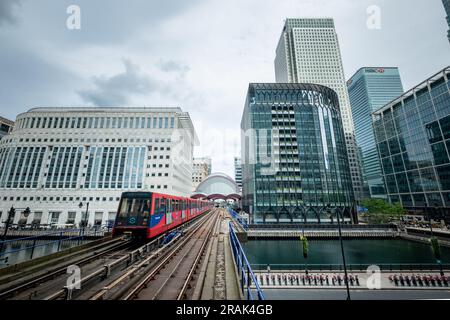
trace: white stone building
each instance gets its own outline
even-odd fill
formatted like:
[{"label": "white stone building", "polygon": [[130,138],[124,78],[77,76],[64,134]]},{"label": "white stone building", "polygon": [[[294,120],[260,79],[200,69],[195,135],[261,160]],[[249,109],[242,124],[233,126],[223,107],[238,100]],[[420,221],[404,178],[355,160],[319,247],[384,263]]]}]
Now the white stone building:
[{"label": "white stone building", "polygon": [[193,172],[192,176],[193,190],[195,190],[199,184],[205,180],[211,173],[211,158],[209,157],[204,157],[200,158],[194,158],[193,161]]},{"label": "white stone building", "polygon": [[184,112],[179,108],[35,108],[17,116],[15,127],[11,134],[0,140],[0,214],[2,224],[7,218],[7,213],[11,206],[18,208],[31,208],[31,214],[26,218],[21,215],[21,210],[17,208],[13,223],[68,224],[77,224],[85,220],[86,207],[89,202],[89,208],[87,220],[89,225],[99,225],[115,219],[118,202],[123,191],[152,191],[181,196],[190,196],[192,189],[192,161],[194,144],[198,143],[194,128],[188,113]]}]

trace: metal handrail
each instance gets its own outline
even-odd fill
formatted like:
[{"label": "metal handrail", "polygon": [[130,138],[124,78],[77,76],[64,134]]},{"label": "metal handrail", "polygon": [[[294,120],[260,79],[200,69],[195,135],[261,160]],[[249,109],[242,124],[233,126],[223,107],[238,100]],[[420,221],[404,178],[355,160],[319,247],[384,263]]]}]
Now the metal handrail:
[{"label": "metal handrail", "polygon": [[[435,263],[394,263],[390,264],[386,263],[382,263],[380,264],[347,264],[347,269],[351,271],[366,271],[369,266],[374,265],[378,266],[380,270],[387,271],[428,271],[439,270],[439,266]],[[343,271],[343,264],[312,264],[308,263],[308,271]],[[304,264],[270,264],[271,271],[277,270],[282,271],[299,271],[304,270],[305,266]],[[267,264],[251,264],[252,268],[257,271],[263,271],[267,269]],[[443,269],[450,270],[450,264],[442,264]]]},{"label": "metal handrail", "polygon": [[251,291],[252,281],[254,285],[257,293],[258,300],[265,300],[264,295],[257,279],[254,273],[242,247],[236,235],[231,222],[229,222],[230,238],[231,245],[234,258],[240,277],[240,286],[243,294],[245,294],[245,289],[247,292],[247,300],[255,300]]},{"label": "metal handrail", "polygon": [[[57,229],[52,231],[25,237],[17,238],[13,238],[8,240],[2,241],[0,241],[0,244],[6,244],[8,243],[22,241],[33,240],[36,238],[42,238],[48,236],[56,235],[60,235],[62,233],[66,234],[71,233],[75,234],[75,232],[79,234],[82,229],[83,228],[79,229]],[[92,230],[86,230],[91,233],[90,234],[94,233],[95,234],[99,233],[102,231]],[[89,233],[85,233],[86,236]]]},{"label": "metal handrail", "polygon": [[[33,245],[22,247],[24,248],[9,250],[11,251],[0,252],[0,257],[3,256],[14,253],[31,249],[33,249],[33,253],[35,248],[51,245],[55,243],[61,243],[64,241],[72,241],[82,239],[87,236],[93,235],[97,235],[99,232],[96,230],[91,230],[80,232],[84,229],[65,229],[59,231],[51,232],[28,237],[12,239],[3,241],[0,241],[1,248],[2,247],[7,244],[12,243],[28,241],[33,241]],[[36,244],[36,241],[41,240],[45,240],[41,238],[52,235],[59,235],[59,239],[49,241],[44,243]],[[74,233],[74,236],[67,236],[67,233]],[[57,250],[60,251],[60,245]],[[76,236],[75,233],[79,233]]]},{"label": "metal handrail", "polygon": [[244,230],[248,231],[249,228],[247,222],[241,217],[233,210],[230,208],[228,208],[228,210],[230,214],[244,229]]}]

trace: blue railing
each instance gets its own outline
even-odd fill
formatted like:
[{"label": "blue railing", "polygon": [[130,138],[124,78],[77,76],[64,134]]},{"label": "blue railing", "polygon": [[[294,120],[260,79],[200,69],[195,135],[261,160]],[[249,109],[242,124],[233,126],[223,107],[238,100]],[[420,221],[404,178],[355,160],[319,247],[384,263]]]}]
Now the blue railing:
[{"label": "blue railing", "polygon": [[[84,241],[85,237],[93,236],[97,236],[101,235],[103,231],[96,228],[87,230],[79,229],[67,229],[41,233],[31,236],[16,238],[3,241],[0,241],[0,251],[5,248],[9,245],[13,246],[13,244],[18,243],[30,243],[30,245],[27,245],[18,249],[13,249],[8,251],[0,252],[0,259],[5,259],[4,256],[26,250],[31,250],[30,259],[32,259],[34,254],[34,250],[39,247],[50,246],[58,242],[58,246],[56,252],[60,251],[61,246],[64,242],[75,241]],[[36,243],[39,241],[44,241],[46,240],[50,240],[43,243]],[[58,238],[54,240],[47,238]]]},{"label": "blue railing", "polygon": [[234,260],[238,270],[239,275],[240,287],[242,293],[246,296],[247,300],[254,300],[251,285],[254,284],[256,291],[258,300],[265,300],[265,298],[257,279],[254,274],[250,265],[243,249],[236,235],[231,222],[230,221],[229,226],[230,241],[233,253]]},{"label": "blue railing", "polygon": [[244,228],[244,230],[248,231],[249,228],[247,222],[238,214],[233,210],[230,208],[228,208],[228,211],[233,218],[234,219]]}]

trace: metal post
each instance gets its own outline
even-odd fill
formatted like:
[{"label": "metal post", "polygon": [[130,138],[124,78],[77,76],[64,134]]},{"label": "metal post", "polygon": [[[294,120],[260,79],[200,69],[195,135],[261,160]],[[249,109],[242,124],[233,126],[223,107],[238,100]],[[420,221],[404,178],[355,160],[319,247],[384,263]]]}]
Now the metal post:
[{"label": "metal post", "polygon": [[338,223],[339,235],[340,240],[341,250],[343,261],[343,265],[344,269],[345,279],[347,294],[347,300],[351,300],[349,287],[348,280],[346,264],[342,237],[340,221],[340,212],[339,208],[336,208],[337,218]]},{"label": "metal post", "polygon": [[60,251],[61,243],[63,232],[60,232],[60,235],[58,243],[58,247],[57,251],[59,252]]},{"label": "metal post", "polygon": [[31,260],[33,257],[34,252],[36,244],[36,239],[34,239],[30,258]]},{"label": "metal post", "polygon": [[7,219],[5,223],[5,228],[0,247],[0,253],[3,249],[4,243],[6,240],[7,233],[9,228],[11,217],[12,214],[15,213],[15,210],[13,206],[12,206],[8,212],[7,217]]}]

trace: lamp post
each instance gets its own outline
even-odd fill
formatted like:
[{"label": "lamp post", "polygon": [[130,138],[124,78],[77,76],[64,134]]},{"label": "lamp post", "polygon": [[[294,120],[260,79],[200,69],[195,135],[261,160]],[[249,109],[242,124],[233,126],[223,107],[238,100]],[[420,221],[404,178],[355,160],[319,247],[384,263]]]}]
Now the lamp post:
[{"label": "lamp post", "polygon": [[444,274],[442,266],[440,252],[435,252],[439,250],[439,244],[437,238],[434,237],[432,225],[432,220],[436,215],[438,219],[441,216],[437,214],[439,210],[439,205],[435,202],[431,208],[428,208],[432,210],[429,214],[430,237],[430,241],[436,261],[439,267],[441,276],[444,276]]},{"label": "lamp post", "polygon": [[20,210],[24,210],[23,213],[25,217],[29,217],[28,216],[30,213],[30,209],[29,207],[23,208],[15,208],[12,206],[8,212],[7,219],[5,222],[5,229],[2,238],[2,244],[1,242],[0,252],[3,248],[3,244],[5,240],[6,242],[7,233],[11,222],[11,218],[13,218],[16,212],[16,209]]},{"label": "lamp post", "polygon": [[345,281],[347,293],[347,300],[351,300],[349,286],[347,271],[345,256],[343,242],[341,228],[340,219],[340,215],[341,213],[339,208],[335,208],[332,210],[334,210],[336,214],[336,218],[338,223],[339,237],[340,241],[341,251],[343,262],[344,271],[345,277],[344,281]]},{"label": "lamp post", "polygon": [[[84,236],[85,229],[87,225],[88,215],[89,206],[89,202],[87,202],[86,205],[86,210],[83,221],[83,226],[82,231],[83,229],[83,234]],[[79,204],[79,205],[80,210],[83,206],[83,204],[81,201]]]}]

